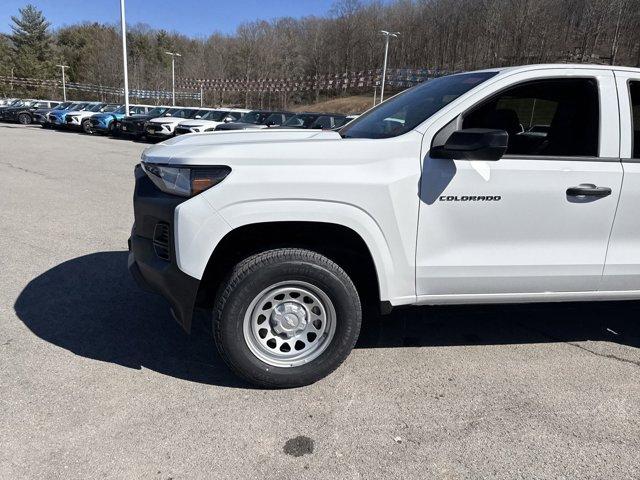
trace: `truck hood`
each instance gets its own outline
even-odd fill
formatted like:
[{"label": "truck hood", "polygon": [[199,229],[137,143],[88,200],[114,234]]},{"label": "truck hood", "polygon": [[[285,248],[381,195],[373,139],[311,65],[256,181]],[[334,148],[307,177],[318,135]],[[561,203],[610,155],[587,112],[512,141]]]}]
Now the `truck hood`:
[{"label": "truck hood", "polygon": [[339,142],[343,140],[337,132],[331,131],[284,129],[271,129],[267,130],[250,130],[220,131],[195,135],[179,136],[145,149],[142,155],[142,162],[182,165],[203,165],[220,164],[231,165],[238,162],[249,163],[258,162],[262,164],[271,159],[276,159],[284,154],[304,157],[306,151],[315,148],[307,143]]}]

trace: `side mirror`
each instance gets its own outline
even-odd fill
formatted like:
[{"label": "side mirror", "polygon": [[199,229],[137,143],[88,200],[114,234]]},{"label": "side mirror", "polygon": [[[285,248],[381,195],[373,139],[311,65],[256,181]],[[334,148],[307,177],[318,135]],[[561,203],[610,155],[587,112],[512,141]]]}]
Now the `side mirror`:
[{"label": "side mirror", "polygon": [[450,135],[444,145],[431,148],[430,154],[432,158],[447,159],[474,160],[496,161],[502,158],[507,149],[509,136],[507,132],[503,130],[473,128],[455,131]]},{"label": "side mirror", "polygon": [[229,123],[234,121],[234,118],[231,116],[226,116],[223,121],[225,123]]},{"label": "side mirror", "polygon": [[167,113],[163,116],[168,117],[172,116],[171,115],[171,113]]},{"label": "side mirror", "polygon": [[195,117],[195,119],[199,119],[203,117],[200,115],[195,115],[194,119]]}]

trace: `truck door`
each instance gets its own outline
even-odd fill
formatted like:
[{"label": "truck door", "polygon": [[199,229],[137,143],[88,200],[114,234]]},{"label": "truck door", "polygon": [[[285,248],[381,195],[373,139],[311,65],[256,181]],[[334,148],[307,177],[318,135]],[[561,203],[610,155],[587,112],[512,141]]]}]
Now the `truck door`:
[{"label": "truck door", "polygon": [[624,172],[624,183],[609,246],[601,289],[605,291],[640,291],[640,216],[637,211],[640,204],[640,73],[636,72],[615,71],[620,107],[621,143],[621,159]]},{"label": "truck door", "polygon": [[[622,182],[622,169],[619,157],[619,130],[614,72],[604,69],[548,68],[506,76],[459,104],[425,129],[416,262],[416,287],[420,302],[431,303],[468,301],[517,300],[552,298],[554,292],[585,292],[597,290],[601,282],[606,253]],[[442,160],[429,157],[431,145],[443,144],[451,131],[466,128],[486,128],[506,130],[510,136],[507,154],[499,161]]]}]

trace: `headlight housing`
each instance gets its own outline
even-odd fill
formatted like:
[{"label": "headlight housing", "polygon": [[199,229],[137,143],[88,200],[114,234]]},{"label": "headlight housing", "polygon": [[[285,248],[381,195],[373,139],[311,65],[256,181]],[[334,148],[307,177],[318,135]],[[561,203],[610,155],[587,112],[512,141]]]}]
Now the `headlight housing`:
[{"label": "headlight housing", "polygon": [[146,174],[156,186],[157,188],[166,193],[186,197],[192,197],[222,182],[231,172],[231,168],[227,166],[172,166],[142,162],[141,165]]}]

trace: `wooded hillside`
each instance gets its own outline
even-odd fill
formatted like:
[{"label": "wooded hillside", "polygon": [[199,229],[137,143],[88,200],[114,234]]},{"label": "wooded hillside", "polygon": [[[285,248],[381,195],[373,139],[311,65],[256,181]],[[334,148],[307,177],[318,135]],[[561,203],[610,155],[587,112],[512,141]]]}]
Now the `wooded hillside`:
[{"label": "wooded hillside", "polygon": [[[171,88],[170,57],[163,53],[168,50],[183,54],[176,64],[176,77],[222,79],[285,78],[294,76],[332,74],[381,68],[383,45],[382,29],[401,32],[401,37],[391,40],[389,66],[396,68],[431,68],[445,70],[465,70],[528,63],[551,62],[583,62],[640,66],[640,0],[397,0],[384,3],[380,1],[338,0],[327,17],[283,18],[270,22],[254,22],[241,25],[232,36],[213,32],[208,38],[195,38],[142,25],[130,25],[128,35],[130,88],[166,90]],[[115,86],[122,85],[121,48],[118,26],[97,23],[73,25],[53,30],[35,7],[27,7],[16,13],[12,34],[0,39],[0,75],[21,77],[58,78],[59,72],[54,65],[63,62],[69,66],[68,77],[72,81]],[[321,100],[317,92],[286,94],[279,101],[286,103]],[[238,94],[226,101],[251,102],[250,94]],[[0,88],[7,94],[6,82]]]}]

